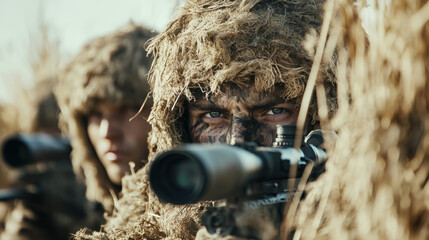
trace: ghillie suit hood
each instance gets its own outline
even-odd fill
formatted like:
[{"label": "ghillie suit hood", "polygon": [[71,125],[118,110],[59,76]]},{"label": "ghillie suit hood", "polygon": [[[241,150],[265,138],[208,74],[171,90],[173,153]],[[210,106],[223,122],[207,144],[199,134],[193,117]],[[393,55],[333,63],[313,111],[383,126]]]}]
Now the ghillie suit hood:
[{"label": "ghillie suit hood", "polygon": [[83,174],[87,185],[87,198],[100,202],[108,213],[112,212],[114,205],[114,199],[118,193],[114,189],[103,166],[97,156],[91,144],[87,133],[88,113],[101,100],[107,100],[117,103],[142,103],[149,91],[147,80],[147,74],[150,68],[151,60],[144,49],[144,43],[156,34],[141,26],[137,26],[132,23],[113,33],[96,39],[87,44],[74,59],[68,65],[61,74],[59,83],[55,91],[61,111],[61,128],[71,137],[72,151],[72,162],[76,173]]},{"label": "ghillie suit hood", "polygon": [[[256,90],[268,92],[279,86],[285,88],[283,96],[285,100],[294,99],[301,100],[311,68],[313,55],[303,45],[307,33],[312,32],[315,38],[321,23],[321,1],[263,1],[259,0],[241,1],[211,1],[191,0],[186,3],[179,16],[168,25],[166,30],[151,40],[148,50],[155,56],[150,75],[150,81],[153,92],[154,105],[149,120],[152,126],[152,131],[149,137],[150,159],[157,153],[171,148],[183,142],[190,141],[186,137],[186,127],[184,122],[185,102],[194,100],[192,89],[199,89],[208,94],[219,94],[228,89],[229,82],[246,87],[245,83],[254,82]],[[113,239],[194,239],[201,228],[200,216],[204,209],[205,203],[182,206],[177,206],[161,203],[151,190],[147,179],[148,165],[140,171],[124,180],[123,197],[119,202],[117,215],[109,219],[104,232],[93,233],[95,240],[104,236]],[[326,62],[322,68],[317,83],[325,86],[326,92],[330,97],[332,109],[335,105],[335,84],[330,62]],[[310,119],[314,124],[317,120],[316,102],[312,102]],[[82,232],[77,235],[78,239],[92,238]],[[197,236],[202,238],[206,234],[202,233]]]},{"label": "ghillie suit hood", "polygon": [[[178,19],[171,23],[166,31],[153,40],[149,48],[155,57],[150,79],[153,90],[154,105],[151,117],[154,129],[151,140],[152,152],[162,151],[170,148],[178,143],[186,141],[183,123],[180,118],[184,111],[184,102],[194,100],[191,89],[198,89],[207,94],[221,94],[228,89],[227,84],[234,83],[245,88],[249,81],[254,83],[256,90],[269,92],[278,87],[285,87],[283,97],[287,100],[295,99],[299,108],[313,61],[312,49],[307,49],[303,46],[305,37],[313,38],[321,23],[321,5],[324,1],[293,1],[255,1],[189,1]],[[324,64],[317,83],[324,84],[331,97],[335,96],[334,77],[329,64]],[[314,125],[318,120],[316,102],[312,102],[310,120]],[[333,97],[330,103],[334,108],[335,102]],[[311,32],[313,36],[306,34]]]},{"label": "ghillie suit hood", "polygon": [[25,132],[37,132],[41,131],[56,132],[60,131],[58,127],[59,116],[59,108],[55,97],[53,91],[54,87],[57,82],[57,76],[53,76],[37,83],[36,83],[35,87],[29,90],[27,94],[27,100],[25,105],[19,110],[24,112],[20,118],[20,131]]},{"label": "ghillie suit hood", "polygon": [[429,239],[429,191],[428,187],[429,163],[429,2],[424,0],[409,1],[399,0],[386,5],[384,1],[375,1],[375,12],[370,44],[365,44],[365,34],[360,23],[359,7],[365,6],[366,1],[358,1],[353,5],[348,1],[337,1],[337,5],[331,5],[329,11],[341,16],[330,23],[332,46],[343,49],[340,53],[338,84],[343,86],[338,95],[339,105],[337,116],[328,124],[339,132],[336,144],[329,148],[330,156],[326,166],[326,173],[314,183],[308,185],[308,196],[295,213],[286,220],[290,230],[294,230],[296,238],[311,239]]}]

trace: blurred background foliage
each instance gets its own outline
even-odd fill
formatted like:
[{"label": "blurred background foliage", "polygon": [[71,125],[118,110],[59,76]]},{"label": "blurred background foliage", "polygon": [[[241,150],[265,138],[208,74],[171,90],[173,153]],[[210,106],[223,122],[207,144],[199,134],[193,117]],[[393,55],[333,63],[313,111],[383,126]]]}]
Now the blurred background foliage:
[{"label": "blurred background foliage", "polygon": [[[58,72],[80,49],[84,45],[92,39],[113,31],[131,21],[137,24],[142,24],[156,31],[161,31],[174,16],[177,9],[183,4],[184,0],[125,0],[121,1],[105,0],[86,1],[82,0],[0,0],[0,143],[6,137],[14,133],[21,132],[29,133],[39,131],[57,132],[58,109],[52,94],[52,89],[56,82]],[[0,188],[6,187],[9,179],[13,178],[14,171],[5,166],[0,157]]]}]

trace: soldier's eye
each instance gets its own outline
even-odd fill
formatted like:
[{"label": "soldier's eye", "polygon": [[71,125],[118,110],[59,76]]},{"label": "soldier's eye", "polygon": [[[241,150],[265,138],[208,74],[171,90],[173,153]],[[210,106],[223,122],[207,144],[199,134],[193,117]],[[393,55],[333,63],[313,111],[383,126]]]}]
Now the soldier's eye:
[{"label": "soldier's eye", "polygon": [[220,112],[214,111],[207,113],[203,116],[205,117],[212,118],[218,118],[223,116],[224,115]]},{"label": "soldier's eye", "polygon": [[215,125],[221,124],[226,122],[224,121],[227,121],[227,116],[226,118],[225,114],[220,111],[209,111],[211,112],[207,112],[203,113],[202,118],[203,121],[212,125],[212,124]]},{"label": "soldier's eye", "polygon": [[274,108],[270,109],[267,113],[268,115],[272,115],[279,114],[283,113],[285,110],[284,108]]}]

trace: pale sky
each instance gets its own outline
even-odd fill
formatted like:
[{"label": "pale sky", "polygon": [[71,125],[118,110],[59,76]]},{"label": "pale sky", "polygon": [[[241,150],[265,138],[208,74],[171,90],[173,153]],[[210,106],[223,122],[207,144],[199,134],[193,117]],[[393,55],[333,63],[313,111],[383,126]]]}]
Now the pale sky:
[{"label": "pale sky", "polygon": [[49,0],[0,0],[0,101],[10,100],[10,88],[19,87],[15,82],[19,79],[26,83],[33,83],[33,78],[30,63],[30,55],[35,52],[31,47],[34,42],[39,30],[40,23],[45,22],[48,28],[48,36],[50,41],[58,41],[60,54],[65,59],[70,58],[87,42],[93,38],[113,31],[132,20],[137,24],[144,24],[150,28],[158,31],[162,30],[173,17],[178,0]]}]

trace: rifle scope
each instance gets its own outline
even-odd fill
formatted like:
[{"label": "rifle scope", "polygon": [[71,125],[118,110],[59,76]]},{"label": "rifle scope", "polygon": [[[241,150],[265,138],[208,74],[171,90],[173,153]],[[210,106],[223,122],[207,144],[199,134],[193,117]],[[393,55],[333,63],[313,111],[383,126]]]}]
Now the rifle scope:
[{"label": "rifle scope", "polygon": [[[240,195],[249,183],[269,180],[284,179],[301,176],[307,164],[312,161],[316,164],[325,163],[327,154],[318,146],[323,142],[322,131],[313,131],[306,138],[305,142],[299,151],[293,148],[295,126],[279,125],[277,132],[277,138],[274,147],[259,147],[252,143],[239,145],[215,144],[185,144],[172,150],[164,152],[156,156],[150,168],[149,178],[152,189],[162,201],[175,204],[184,204],[193,203],[203,200],[217,200]],[[297,165],[296,175],[290,176],[291,165]]]},{"label": "rifle scope", "polygon": [[3,158],[7,164],[13,167],[20,167],[40,162],[56,161],[69,159],[71,150],[72,149],[68,138],[60,136],[54,136],[42,133],[36,134],[16,134],[6,139],[3,144],[2,150]]}]

